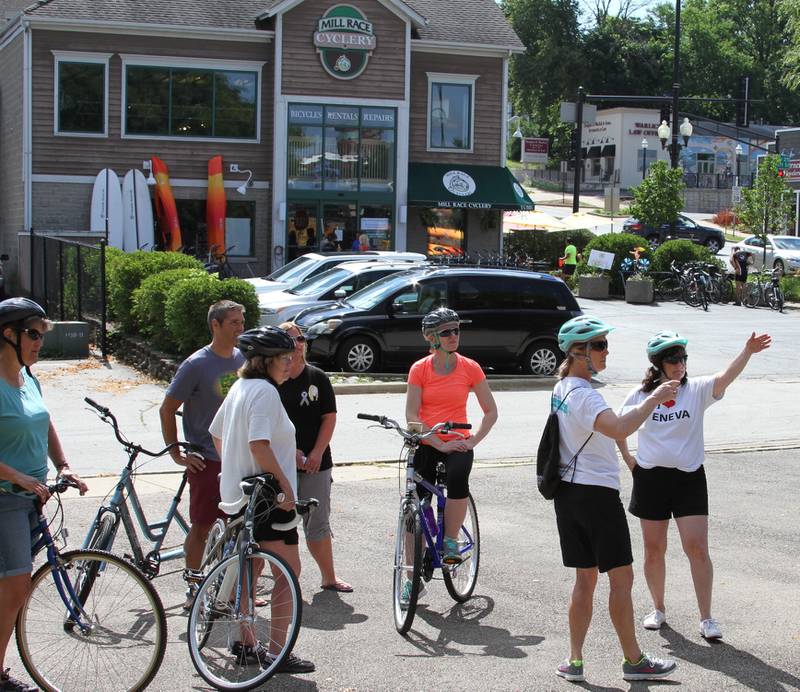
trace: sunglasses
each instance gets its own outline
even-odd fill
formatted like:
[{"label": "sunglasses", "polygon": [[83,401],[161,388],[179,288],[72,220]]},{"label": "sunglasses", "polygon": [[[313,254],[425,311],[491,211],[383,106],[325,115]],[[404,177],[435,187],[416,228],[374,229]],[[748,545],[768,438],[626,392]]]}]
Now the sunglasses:
[{"label": "sunglasses", "polygon": [[22,330],[32,341],[38,341],[42,339],[44,335],[43,333],[35,329],[31,328],[27,328]]},{"label": "sunglasses", "polygon": [[688,355],[684,354],[685,355],[676,355],[665,357],[663,358],[662,362],[668,364],[675,365],[681,363],[686,364],[688,360]]},{"label": "sunglasses", "polygon": [[302,335],[299,335],[294,337],[293,338],[296,343],[304,343],[308,340],[307,339],[306,337]]},{"label": "sunglasses", "polygon": [[456,327],[457,328],[452,328],[443,330],[437,333],[438,337],[443,337],[458,336],[460,333],[460,328]]},{"label": "sunglasses", "polygon": [[283,363],[291,363],[293,359],[293,354],[281,354],[283,355],[275,356],[274,359],[276,360]]},{"label": "sunglasses", "polygon": [[608,340],[599,340],[595,341],[588,342],[591,349],[598,352],[602,352],[608,348]]}]

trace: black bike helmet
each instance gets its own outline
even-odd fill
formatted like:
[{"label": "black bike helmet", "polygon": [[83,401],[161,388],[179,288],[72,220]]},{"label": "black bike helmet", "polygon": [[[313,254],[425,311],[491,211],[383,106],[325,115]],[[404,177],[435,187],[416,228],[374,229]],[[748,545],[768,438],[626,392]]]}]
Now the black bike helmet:
[{"label": "black bike helmet", "polygon": [[422,322],[422,331],[424,335],[436,330],[444,324],[453,323],[460,323],[459,315],[453,310],[445,307],[440,307],[430,312],[423,317]]},{"label": "black bike helmet", "polygon": [[268,326],[249,330],[239,336],[237,346],[247,360],[257,355],[270,357],[289,352],[293,352],[295,348],[295,341],[285,330],[272,326]]},{"label": "black bike helmet", "polygon": [[4,326],[10,323],[22,322],[31,318],[36,318],[47,319],[46,313],[40,305],[33,300],[23,297],[15,297],[4,300],[0,302],[0,326]]}]

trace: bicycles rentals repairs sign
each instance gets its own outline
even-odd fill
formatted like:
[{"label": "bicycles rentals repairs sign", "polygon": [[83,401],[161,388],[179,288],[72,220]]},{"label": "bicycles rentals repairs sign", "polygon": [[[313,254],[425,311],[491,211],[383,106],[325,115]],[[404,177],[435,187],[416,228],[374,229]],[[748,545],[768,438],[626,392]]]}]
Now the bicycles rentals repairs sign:
[{"label": "bicycles rentals repairs sign", "polygon": [[366,68],[370,57],[377,46],[377,39],[374,33],[372,24],[361,11],[350,5],[341,4],[331,8],[318,21],[313,37],[313,43],[320,57],[321,64],[328,74],[337,79],[348,80],[358,77]]}]

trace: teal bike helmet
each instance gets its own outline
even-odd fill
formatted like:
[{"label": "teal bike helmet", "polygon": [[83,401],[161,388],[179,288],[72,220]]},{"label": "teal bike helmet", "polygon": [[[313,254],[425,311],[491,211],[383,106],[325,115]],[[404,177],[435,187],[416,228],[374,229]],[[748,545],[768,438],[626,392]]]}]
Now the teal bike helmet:
[{"label": "teal bike helmet", "polygon": [[585,343],[595,338],[609,333],[615,329],[615,328],[598,318],[586,315],[583,315],[569,320],[562,325],[558,333],[558,346],[565,354],[572,345],[579,343]]},{"label": "teal bike helmet", "polygon": [[678,346],[685,348],[688,342],[688,338],[680,337],[677,332],[664,330],[651,337],[647,344],[647,356],[653,356],[667,349]]}]

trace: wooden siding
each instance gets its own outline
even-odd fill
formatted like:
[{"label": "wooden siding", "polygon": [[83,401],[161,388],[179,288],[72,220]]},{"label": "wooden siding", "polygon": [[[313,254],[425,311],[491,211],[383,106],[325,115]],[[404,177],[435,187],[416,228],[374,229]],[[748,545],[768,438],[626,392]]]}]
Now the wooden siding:
[{"label": "wooden siding", "polygon": [[[501,142],[502,84],[503,74],[501,58],[480,57],[412,52],[411,67],[411,93],[409,147],[409,160],[415,162],[493,165],[499,165]],[[428,72],[471,75],[480,75],[475,83],[473,135],[473,151],[469,153],[427,151]]]},{"label": "wooden siding", "polygon": [[[24,187],[22,175],[23,129],[23,36],[21,33],[0,52],[0,150],[2,154],[0,161],[0,252],[10,255],[10,261],[6,266],[6,282],[13,285],[16,273],[18,246],[17,232],[23,229]],[[13,288],[7,285],[6,288],[9,292]]]},{"label": "wooden siding", "polygon": [[[35,30],[33,37],[33,174],[70,175],[94,175],[104,167],[112,167],[121,177],[129,168],[141,168],[142,161],[156,154],[167,164],[171,178],[207,178],[207,160],[215,155],[222,155],[226,162],[237,162],[242,169],[253,169],[255,181],[271,180],[272,167],[274,69],[272,44],[199,41],[90,33]],[[121,53],[148,55],[253,61],[265,62],[261,74],[261,140],[259,144],[243,143],[129,139],[121,139]],[[52,50],[112,53],[109,66],[109,132],[107,138],[54,136],[54,58]]]},{"label": "wooden siding", "polygon": [[404,96],[406,23],[375,0],[359,0],[348,3],[360,10],[373,25],[377,45],[363,73],[352,80],[339,80],[330,76],[323,68],[313,43],[313,36],[318,21],[329,8],[337,4],[334,0],[307,0],[285,14],[283,18],[283,34],[282,93],[289,95],[295,94],[337,97],[346,102],[348,98],[368,98],[402,100]]}]

